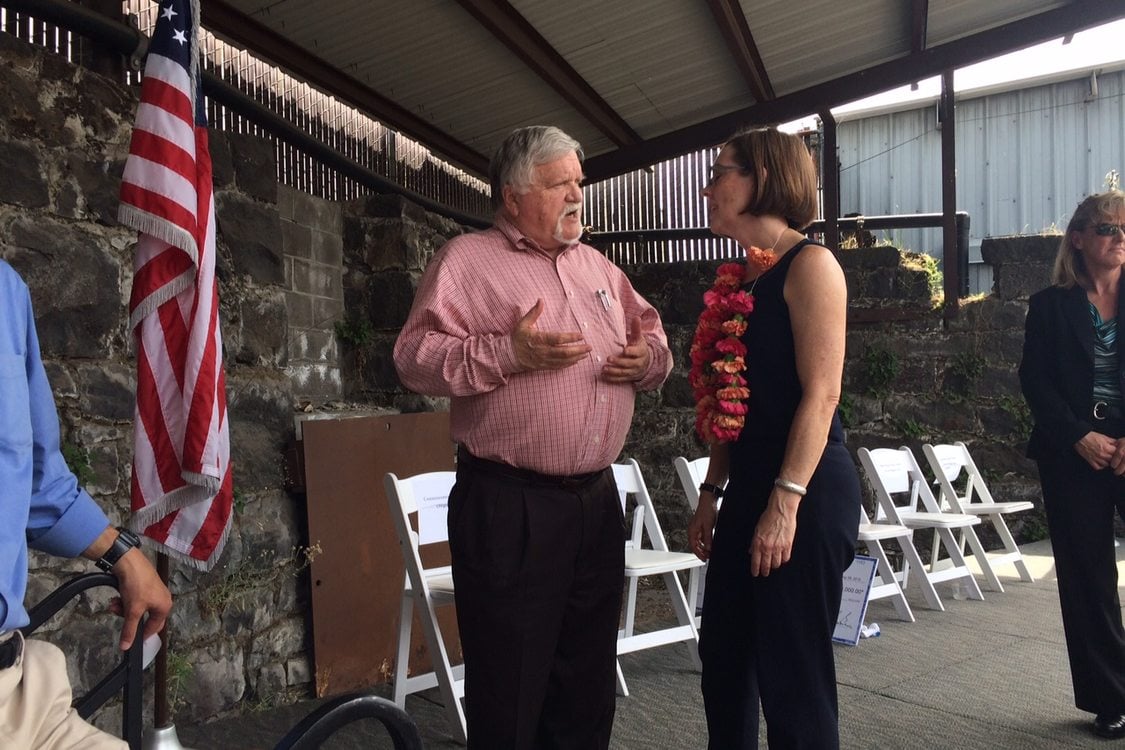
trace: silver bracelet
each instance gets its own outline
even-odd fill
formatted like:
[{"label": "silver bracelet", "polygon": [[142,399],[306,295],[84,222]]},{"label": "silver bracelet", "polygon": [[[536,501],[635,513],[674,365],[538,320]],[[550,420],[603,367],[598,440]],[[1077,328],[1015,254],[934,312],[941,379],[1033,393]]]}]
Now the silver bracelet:
[{"label": "silver bracelet", "polygon": [[805,496],[807,492],[807,488],[804,486],[788,480],[779,477],[774,480],[774,486],[793,493],[799,496]]}]

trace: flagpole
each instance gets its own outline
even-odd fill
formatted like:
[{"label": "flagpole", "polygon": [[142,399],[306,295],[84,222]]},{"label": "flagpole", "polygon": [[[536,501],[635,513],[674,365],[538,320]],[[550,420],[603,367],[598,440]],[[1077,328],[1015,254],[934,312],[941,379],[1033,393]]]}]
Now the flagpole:
[{"label": "flagpole", "polygon": [[[168,640],[167,636],[168,620],[160,632],[161,647],[154,660],[154,720],[152,730],[146,732],[142,740],[142,750],[191,750],[181,745],[171,715],[167,687],[167,664]],[[161,551],[157,553],[156,564],[158,575],[166,587],[170,578],[169,571],[170,564],[168,555]]]},{"label": "flagpole", "polygon": [[[172,724],[167,690],[168,644],[167,632],[168,620],[166,620],[159,634],[161,641],[161,647],[157,654],[154,665],[154,727],[159,728],[167,727]],[[156,557],[157,571],[161,581],[167,587],[169,580],[169,558],[164,552],[158,552]]]}]

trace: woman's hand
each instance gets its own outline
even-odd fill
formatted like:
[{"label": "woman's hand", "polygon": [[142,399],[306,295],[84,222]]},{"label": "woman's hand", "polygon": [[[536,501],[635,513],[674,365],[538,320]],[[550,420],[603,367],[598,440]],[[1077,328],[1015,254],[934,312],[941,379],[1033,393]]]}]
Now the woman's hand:
[{"label": "woman's hand", "polygon": [[752,576],[768,576],[771,571],[778,568],[790,560],[796,529],[797,513],[800,497],[792,493],[776,488],[771,495],[769,502],[756,527],[750,550]]},{"label": "woman's hand", "polygon": [[1122,476],[1125,472],[1125,437],[1116,439],[1114,452],[1110,459],[1109,464],[1115,475]]},{"label": "woman's hand", "polygon": [[710,493],[702,493],[695,512],[687,530],[690,551],[701,560],[706,561],[710,558],[713,533],[717,514],[716,502]]},{"label": "woman's hand", "polygon": [[[1081,438],[1074,446],[1079,455],[1095,470],[1108,468],[1118,452],[1118,441],[1103,434],[1092,431]],[[1120,475],[1125,468],[1118,457],[1118,464],[1122,466],[1122,472],[1115,465],[1114,472]]]}]

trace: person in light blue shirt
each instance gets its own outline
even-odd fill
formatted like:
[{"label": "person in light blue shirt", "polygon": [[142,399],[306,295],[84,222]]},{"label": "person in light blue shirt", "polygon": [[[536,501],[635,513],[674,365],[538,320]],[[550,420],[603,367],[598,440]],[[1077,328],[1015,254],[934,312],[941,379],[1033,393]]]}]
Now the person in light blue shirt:
[{"label": "person in light blue shirt", "polygon": [[124,748],[125,743],[92,727],[70,710],[70,686],[62,652],[44,641],[26,640],[15,630],[30,622],[24,601],[28,582],[28,547],[62,557],[83,556],[118,576],[121,599],[113,606],[125,619],[119,646],[124,650],[132,644],[141,617],[147,614],[144,637],[160,632],[171,608],[171,595],[137,545],[139,540],[130,532],[114,528],[92,498],[82,489],[61,454],[58,415],[40,355],[29,291],[21,277],[5,262],[0,260],[0,746],[27,748],[53,747]]}]

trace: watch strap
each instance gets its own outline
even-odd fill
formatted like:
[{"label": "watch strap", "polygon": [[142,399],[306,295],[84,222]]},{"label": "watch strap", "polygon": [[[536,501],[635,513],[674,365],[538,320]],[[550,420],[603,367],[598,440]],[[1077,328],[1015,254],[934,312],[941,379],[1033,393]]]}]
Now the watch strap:
[{"label": "watch strap", "polygon": [[130,550],[140,546],[140,538],[132,531],[123,527],[117,527],[118,534],[114,541],[109,548],[100,558],[95,561],[95,565],[102,571],[109,573],[124,554]]}]

